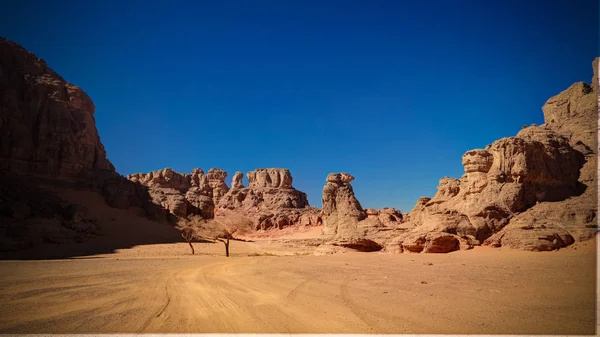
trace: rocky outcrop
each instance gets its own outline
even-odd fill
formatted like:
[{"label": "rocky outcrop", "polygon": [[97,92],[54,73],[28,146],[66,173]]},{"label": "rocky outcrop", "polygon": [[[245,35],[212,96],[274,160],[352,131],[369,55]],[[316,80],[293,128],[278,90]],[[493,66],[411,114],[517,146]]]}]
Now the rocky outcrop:
[{"label": "rocky outcrop", "polygon": [[584,161],[582,154],[572,148],[566,138],[549,129],[545,126],[528,128],[522,131],[517,136],[499,140],[484,149],[468,151],[463,157],[464,175],[459,179],[445,178],[441,179],[435,196],[424,204],[419,203],[409,217],[415,226],[412,232],[443,232],[457,235],[464,238],[474,238],[482,242],[506,226],[513,216],[530,208],[540,202],[563,200],[580,192],[581,188],[578,181],[579,171]]},{"label": "rocky outcrop", "polygon": [[292,183],[293,179],[289,170],[277,168],[259,169],[246,173],[250,185],[244,188],[241,184],[241,179],[237,173],[233,180],[238,182],[221,199],[218,204],[216,214],[223,215],[230,213],[236,213],[243,214],[251,220],[255,230],[263,230],[298,225],[311,226],[321,224],[318,210],[309,207],[306,194],[293,188]]},{"label": "rocky outcrop", "polygon": [[0,174],[0,251],[7,251],[27,249],[42,243],[75,243],[94,235],[97,229],[95,222],[87,218],[87,209],[80,205],[71,204],[58,197],[50,190],[38,187],[43,182],[33,177],[9,174]]},{"label": "rocky outcrop", "polygon": [[373,219],[380,222],[385,226],[392,227],[403,222],[404,216],[401,211],[393,208],[384,208],[380,210],[370,208],[365,210],[368,219]]},{"label": "rocky outcrop", "polygon": [[468,238],[464,238],[453,234],[442,232],[412,232],[392,239],[386,246],[386,251],[394,253],[447,253],[458,250],[465,250],[473,248],[473,242]]},{"label": "rocky outcrop", "polygon": [[322,213],[325,227],[322,234],[329,235],[336,235],[341,237],[356,236],[358,222],[367,218],[367,214],[363,209],[360,203],[356,198],[350,182],[354,180],[353,176],[347,173],[330,173],[326,179],[327,182],[323,189],[322,204]]},{"label": "rocky outcrop", "polygon": [[206,175],[200,168],[195,168],[191,174],[186,174],[178,173],[169,168],[164,169],[147,173],[138,173],[129,175],[128,179],[133,182],[136,182],[148,187],[148,191],[154,204],[166,209],[169,213],[177,217],[183,218],[189,215],[199,215],[205,218],[214,218],[214,213],[215,205],[220,199],[229,189],[225,182],[227,174],[224,170],[211,168]]},{"label": "rocky outcrop", "polygon": [[[69,242],[82,239],[82,231],[87,235],[95,228],[79,216],[75,222],[63,209],[72,207],[47,190],[40,189],[38,185],[60,188],[90,189],[101,193],[112,207],[126,208],[136,206],[144,207],[149,214],[159,212],[148,201],[149,197],[143,188],[128,181],[117,173],[108,159],[95,125],[94,104],[82,89],[66,81],[47,66],[44,61],[13,42],[0,38],[0,179],[10,183],[11,188],[0,190],[0,197],[10,211],[5,212],[0,229],[0,238],[4,238],[5,248],[17,249],[43,242]],[[19,197],[20,190],[34,192],[26,194],[27,198]]]},{"label": "rocky outcrop", "polygon": [[98,170],[114,171],[114,167],[106,157],[106,153],[95,126],[94,105],[89,97],[80,88],[69,83],[49,68],[44,61],[13,42],[0,38],[0,116],[0,169],[6,171],[68,179],[92,179]]},{"label": "rocky outcrop", "polygon": [[[170,168],[164,168],[166,169],[150,172],[146,174],[142,173],[138,173],[129,175],[128,179],[134,182],[138,182],[145,186],[154,187],[159,187],[177,189],[187,189],[191,187],[191,175],[186,175],[175,172]],[[198,175],[197,169],[193,171]],[[203,174],[201,170],[198,173]]]},{"label": "rocky outcrop", "polygon": [[[598,165],[597,161],[598,151],[598,57],[593,62],[594,74],[591,85],[581,82],[576,83],[557,95],[549,99],[543,107],[545,123],[544,127],[565,136],[571,146],[584,156],[584,163],[579,172],[579,188],[584,193],[574,193],[568,199],[537,203],[526,211],[514,216],[504,228],[486,240],[484,244],[497,247],[501,246],[536,251],[552,250],[567,246],[574,242],[592,238],[598,233],[597,218],[598,207],[597,186]],[[519,133],[531,132],[529,127]]]},{"label": "rocky outcrop", "polygon": [[210,168],[208,172],[206,176],[207,176],[208,184],[212,190],[213,200],[214,204],[217,205],[222,197],[229,191],[229,188],[225,182],[226,177],[227,179],[227,172],[221,169]]},{"label": "rocky outcrop", "polygon": [[347,173],[332,173],[327,176],[325,185],[323,189],[323,206],[322,211],[324,227],[322,232],[327,239],[328,245],[345,247],[360,251],[372,251],[381,250],[386,242],[395,235],[404,230],[403,226],[404,216],[401,212],[392,208],[385,208],[381,210],[370,209],[364,210],[355,196],[350,182],[354,180],[353,176]]},{"label": "rocky outcrop", "polygon": [[244,188],[243,181],[243,173],[239,171],[237,171],[232,178],[231,189],[239,189]]},{"label": "rocky outcrop", "polygon": [[320,218],[317,210],[309,207],[306,194],[292,187],[292,177],[289,170],[273,168],[265,169],[259,169],[247,173],[250,186],[244,187],[242,183],[243,176],[242,172],[236,172],[232,179],[232,188],[228,187],[225,182],[227,174],[224,170],[211,168],[206,174],[200,169],[194,169],[191,174],[180,174],[168,168],[163,170],[142,174],[132,174],[127,177],[132,181],[147,186],[153,203],[169,211],[170,214],[179,218],[185,218],[192,215],[199,215],[206,219],[228,215],[242,216],[251,221],[255,230],[263,230],[297,225],[304,226],[311,226],[320,224]]},{"label": "rocky outcrop", "polygon": [[247,173],[247,178],[249,182],[250,187],[267,188],[271,188],[292,189],[292,177],[290,171],[286,169],[274,168],[262,169],[257,169],[253,171]]},{"label": "rocky outcrop", "polygon": [[[577,83],[548,101],[543,108],[546,123],[540,126],[525,127],[514,137],[503,138],[482,149],[468,151],[463,157],[464,174],[460,179],[446,178],[441,179],[435,196],[431,199],[421,198],[409,216],[412,228],[394,240],[389,250],[398,250],[396,246],[412,247],[416,236],[422,244],[424,252],[428,252],[424,245],[434,239],[424,234],[438,233],[454,235],[473,244],[486,244],[497,247],[503,246],[529,250],[547,250],[560,248],[573,243],[575,239],[582,240],[592,237],[597,230],[593,224],[597,212],[596,185],[597,163],[597,89],[584,83]],[[597,72],[595,68],[594,83],[597,83]]]}]

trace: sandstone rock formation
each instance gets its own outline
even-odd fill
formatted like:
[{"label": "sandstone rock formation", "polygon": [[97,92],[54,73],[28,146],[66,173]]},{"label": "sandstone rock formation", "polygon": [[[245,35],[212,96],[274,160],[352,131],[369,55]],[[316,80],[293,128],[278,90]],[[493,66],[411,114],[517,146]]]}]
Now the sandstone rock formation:
[{"label": "sandstone rock formation", "polygon": [[239,171],[237,171],[232,178],[231,189],[239,189],[244,188],[243,181],[243,173]]},{"label": "sandstone rock formation", "polygon": [[[430,199],[421,197],[408,217],[412,229],[392,240],[388,246],[389,250],[401,250],[431,252],[427,247],[442,236],[451,241],[449,233],[459,242],[465,241],[462,247],[484,243],[497,247],[502,246],[531,250],[552,250],[571,244],[575,238],[580,240],[592,237],[597,230],[593,224],[597,212],[596,185],[597,163],[597,90],[584,83],[576,83],[565,91],[549,100],[543,108],[546,124],[526,127],[514,137],[503,138],[482,149],[468,151],[463,157],[464,175],[460,179],[446,178],[441,179],[435,196]],[[443,246],[459,250],[461,245],[449,244]],[[593,83],[597,82],[596,68]],[[449,250],[435,248],[436,252]]]},{"label": "sandstone rock formation", "polygon": [[322,198],[323,204],[322,212],[324,225],[323,235],[328,238],[327,245],[340,246],[361,251],[374,251],[382,249],[384,244],[395,234],[404,230],[403,225],[404,217],[402,213],[392,208],[385,208],[381,210],[368,209],[365,211],[355,196],[350,182],[354,180],[353,176],[347,173],[332,173],[327,176]]},{"label": "sandstone rock formation", "polygon": [[226,177],[227,179],[227,174],[224,170],[220,169],[210,168],[207,175],[208,184],[212,190],[213,200],[214,204],[217,205],[219,201],[229,190],[229,188],[225,182]]},{"label": "sandstone rock formation", "polygon": [[1,108],[0,139],[0,169],[12,172],[66,178],[93,178],[97,170],[115,171],[113,165],[107,160],[105,150],[99,138],[94,119],[94,105],[89,97],[80,88],[69,83],[49,68],[44,61],[13,42],[0,37],[0,104]]},{"label": "sandstone rock formation", "polygon": [[0,177],[0,251],[6,251],[26,249],[42,243],[69,243],[78,242],[95,234],[97,229],[94,221],[88,218],[86,207],[66,202],[54,194],[53,191],[38,186],[49,183],[30,176],[2,173]]},{"label": "sandstone rock formation", "polygon": [[387,252],[398,253],[408,252],[415,253],[446,253],[461,249],[464,250],[472,248],[474,243],[468,238],[461,237],[453,234],[442,232],[411,232],[393,239],[387,243],[386,248]]},{"label": "sandstone rock formation", "polygon": [[367,214],[363,209],[359,202],[356,198],[350,182],[354,180],[353,176],[347,173],[330,173],[326,179],[327,183],[323,189],[322,204],[322,212],[324,219],[324,225],[323,234],[327,235],[350,236],[355,235],[358,222],[367,218]]},{"label": "sandstone rock formation", "polygon": [[138,173],[129,175],[128,179],[133,182],[137,182],[147,187],[153,203],[162,207],[167,210],[176,217],[184,218],[192,214],[200,215],[205,218],[213,218],[215,205],[219,200],[229,189],[225,182],[227,174],[224,170],[211,168],[206,175],[200,168],[195,168],[191,174],[184,174],[178,173],[169,168],[164,169],[147,173]]},{"label": "sandstone rock formation", "polygon": [[397,210],[393,208],[384,208],[380,210],[377,210],[370,208],[366,209],[367,219],[375,219],[380,222],[385,226],[394,226],[403,222],[404,216],[401,211]]},{"label": "sandstone rock formation", "polygon": [[585,163],[579,172],[579,186],[583,193],[576,193],[564,201],[544,202],[536,204],[525,212],[516,215],[506,227],[485,241],[485,244],[497,247],[501,246],[538,251],[557,249],[568,245],[575,241],[580,241],[592,238],[598,233],[597,216],[598,208],[597,185],[598,165],[597,161],[598,151],[598,57],[593,62],[594,75],[591,86],[582,82],[576,83],[557,95],[549,99],[542,109],[544,113],[545,127],[564,135],[568,140],[570,145],[584,156]]},{"label": "sandstone rock formation", "polygon": [[293,179],[289,170],[277,168],[257,169],[246,174],[249,184],[246,188],[241,185],[241,179],[237,173],[233,181],[239,181],[220,200],[217,206],[216,215],[224,215],[232,212],[242,214],[247,217],[253,222],[255,230],[264,230],[274,228],[280,228],[296,225],[310,226],[320,224],[320,218],[317,210],[309,207],[306,194],[293,188],[292,183]]},{"label": "sandstone rock formation", "polygon": [[228,187],[225,182],[227,174],[223,169],[210,169],[206,175],[201,169],[194,169],[191,174],[180,174],[168,168],[163,170],[142,174],[132,174],[127,177],[132,181],[147,186],[153,202],[165,209],[178,218],[185,218],[191,215],[199,215],[206,219],[233,213],[237,216],[244,216],[252,222],[254,229],[261,230],[298,225],[310,226],[320,224],[320,220],[317,210],[309,207],[306,194],[297,190],[292,187],[292,177],[289,170],[273,168],[267,169],[258,169],[247,174],[250,186],[244,187],[242,183],[243,176],[241,172],[236,172],[232,179],[232,188]]},{"label": "sandstone rock formation", "polygon": [[89,97],[78,87],[69,83],[49,68],[44,61],[13,42],[0,37],[0,176],[6,188],[0,190],[0,196],[5,208],[0,226],[0,237],[3,242],[3,249],[17,249],[29,247],[41,242],[55,242],[76,241],[94,231],[94,226],[81,216],[81,212],[74,218],[64,209],[71,207],[47,189],[41,189],[40,185],[60,187],[92,189],[102,193],[111,206],[123,208],[138,206],[145,207],[149,213],[156,210],[145,201],[149,198],[142,187],[136,186],[119,175],[107,158],[95,125],[94,105]]},{"label": "sandstone rock formation", "polygon": [[249,187],[268,188],[273,188],[292,189],[292,177],[290,171],[286,169],[272,168],[267,169],[257,169],[253,171],[247,173],[247,178],[249,182]]}]

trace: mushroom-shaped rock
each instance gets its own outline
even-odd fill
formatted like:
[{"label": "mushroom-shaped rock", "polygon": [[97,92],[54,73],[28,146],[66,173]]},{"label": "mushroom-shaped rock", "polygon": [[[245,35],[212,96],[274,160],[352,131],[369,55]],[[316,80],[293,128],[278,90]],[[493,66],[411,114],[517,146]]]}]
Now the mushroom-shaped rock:
[{"label": "mushroom-shaped rock", "polygon": [[334,235],[344,233],[352,235],[357,222],[367,218],[367,214],[362,208],[359,201],[355,197],[354,192],[350,183],[354,178],[350,174],[344,173],[333,173],[328,175],[326,179],[327,183],[323,189],[322,203],[323,203],[322,213],[324,217],[324,222],[325,226],[323,233],[327,235]]},{"label": "mushroom-shaped rock", "polygon": [[208,184],[212,188],[214,205],[218,204],[219,200],[229,191],[229,188],[225,182],[225,180],[227,177],[227,172],[221,169],[213,168],[210,168],[207,174]]}]

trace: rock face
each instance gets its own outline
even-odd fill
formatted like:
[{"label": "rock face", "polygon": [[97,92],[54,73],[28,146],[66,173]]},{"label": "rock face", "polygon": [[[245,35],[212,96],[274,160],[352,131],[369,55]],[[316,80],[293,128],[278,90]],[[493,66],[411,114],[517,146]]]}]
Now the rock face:
[{"label": "rock face", "polygon": [[115,172],[113,165],[109,161],[95,125],[94,105],[89,97],[78,87],[66,81],[48,67],[44,61],[13,42],[0,38],[0,177],[6,188],[0,190],[0,197],[5,208],[0,225],[0,238],[4,249],[21,249],[43,242],[74,242],[92,234],[96,227],[84,218],[85,212],[74,212],[78,215],[73,218],[67,210],[73,207],[49,191],[38,187],[43,184],[48,186],[91,189],[102,193],[109,205],[121,208],[136,206],[144,207],[149,214],[160,212],[148,202],[149,197],[145,189],[128,181]]},{"label": "rock face", "polygon": [[584,163],[579,173],[578,181],[583,194],[576,193],[566,200],[550,202],[542,202],[533,206],[525,212],[515,215],[507,226],[486,240],[485,244],[497,247],[501,246],[536,251],[553,250],[569,245],[575,241],[580,241],[592,238],[598,233],[597,218],[598,207],[597,186],[598,165],[597,161],[598,151],[598,57],[593,63],[594,74],[591,85],[581,82],[576,83],[557,95],[549,99],[543,107],[545,122],[545,127],[555,131],[565,136],[571,146],[584,156]]},{"label": "rock face", "polygon": [[[531,250],[552,250],[571,244],[576,239],[582,240],[592,237],[597,230],[593,225],[597,214],[596,184],[597,164],[597,86],[590,86],[584,83],[577,83],[548,101],[542,108],[546,123],[540,126],[525,127],[514,137],[503,138],[482,149],[468,151],[462,158],[465,173],[460,179],[446,178],[441,179],[435,196],[431,199],[421,198],[409,216],[412,229],[395,239],[387,248],[397,251],[400,246],[402,250],[428,252],[425,246],[437,237],[455,235],[457,240],[465,240],[471,244],[484,244]],[[593,82],[597,83],[597,68]],[[461,246],[447,245],[457,249]],[[433,249],[437,252],[448,249]]]},{"label": "rock face", "polygon": [[290,170],[277,168],[268,169],[257,169],[246,174],[249,182],[249,187],[243,187],[238,172],[234,178],[235,186],[230,189],[220,200],[217,206],[216,215],[224,215],[232,212],[242,214],[251,220],[255,230],[264,230],[274,228],[280,228],[296,225],[303,225],[308,226],[320,224],[320,218],[316,209],[310,208],[306,194],[293,188]]},{"label": "rock face", "polygon": [[213,200],[213,204],[217,205],[219,201],[229,190],[229,188],[225,182],[226,177],[227,179],[227,174],[224,170],[211,168],[208,172],[207,175],[208,184],[212,190]]},{"label": "rock face", "polygon": [[94,105],[89,97],[78,87],[67,82],[48,67],[44,61],[13,42],[0,38],[0,124],[0,170],[60,178],[87,179],[93,178],[98,170],[114,171],[113,165],[109,162],[95,126]]},{"label": "rock face", "polygon": [[364,210],[355,196],[350,182],[354,180],[353,176],[347,173],[332,173],[327,176],[325,185],[323,189],[323,205],[322,212],[324,225],[323,234],[328,240],[329,245],[345,247],[361,251],[374,251],[382,249],[384,244],[395,234],[404,230],[403,226],[404,216],[401,212],[391,208],[385,208],[381,210],[370,209]]},{"label": "rock face", "polygon": [[441,232],[413,232],[402,236],[396,237],[387,244],[386,250],[395,253],[402,253],[406,252],[413,253],[446,253],[462,249],[464,250],[473,248],[473,245],[468,238],[464,238],[453,234]]},{"label": "rock face", "polygon": [[77,242],[96,233],[96,227],[95,223],[87,219],[85,207],[67,203],[48,190],[38,187],[39,182],[35,178],[25,176],[0,174],[0,251],[6,251],[26,249],[42,243],[62,243]]},{"label": "rock face", "polygon": [[185,218],[191,215],[199,215],[206,219],[233,213],[237,216],[243,216],[251,221],[255,230],[261,230],[298,225],[304,225],[308,226],[320,224],[320,219],[317,210],[309,207],[306,194],[297,190],[292,187],[292,177],[289,170],[273,168],[265,169],[259,169],[247,173],[249,187],[244,187],[242,183],[243,176],[242,172],[236,172],[232,179],[232,188],[228,187],[225,182],[228,173],[221,169],[210,169],[206,175],[201,169],[194,169],[191,174],[180,174],[168,168],[163,170],[142,174],[133,174],[128,176],[129,180],[140,183],[147,186],[153,203],[169,211],[170,214],[179,218]]},{"label": "rock face", "polygon": [[380,210],[376,210],[371,208],[366,210],[367,218],[370,219],[374,219],[380,222],[385,226],[392,227],[403,222],[404,220],[404,216],[401,211],[397,210],[393,208],[384,208]]},{"label": "rock face", "polygon": [[133,182],[137,182],[147,187],[153,203],[166,209],[173,215],[177,217],[186,217],[189,215],[200,215],[205,218],[210,218],[214,217],[215,204],[229,189],[225,182],[227,174],[224,170],[211,168],[206,175],[200,168],[195,168],[191,174],[183,174],[175,172],[170,168],[147,173],[138,173],[129,175],[128,179]]},{"label": "rock face", "polygon": [[292,189],[292,177],[290,171],[286,169],[272,168],[267,169],[257,169],[253,171],[247,173],[247,178],[249,182],[249,187],[267,188],[271,188]]},{"label": "rock face", "polygon": [[350,182],[354,180],[353,176],[347,173],[330,173],[326,179],[327,183],[323,189],[322,204],[323,202],[322,211],[325,227],[322,234],[329,235],[339,235],[344,236],[353,234],[356,230],[356,226],[359,221],[367,218],[367,214],[363,209],[360,203],[356,198]]},{"label": "rock face", "polygon": [[244,188],[243,181],[243,173],[239,171],[237,171],[232,178],[232,184],[231,189],[239,189]]}]

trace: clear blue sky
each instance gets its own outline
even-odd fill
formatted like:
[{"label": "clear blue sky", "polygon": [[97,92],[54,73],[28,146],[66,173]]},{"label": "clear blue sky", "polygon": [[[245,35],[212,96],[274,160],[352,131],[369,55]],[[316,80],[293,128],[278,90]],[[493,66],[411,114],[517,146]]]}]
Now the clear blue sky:
[{"label": "clear blue sky", "polygon": [[283,167],[291,169],[295,187],[308,193],[310,204],[321,206],[321,192],[328,172],[347,171],[355,176],[354,189],[364,207],[395,207],[408,212],[420,196],[432,196],[441,177],[462,175],[461,155],[469,149],[480,148],[499,138],[515,135],[523,125],[544,123],[541,107],[547,99],[577,81],[591,82],[591,62],[598,53],[598,2],[593,0],[565,1],[393,1],[189,1],[59,1],[6,1],[0,10],[0,34],[19,43],[42,58],[65,79],[83,88],[95,101],[97,126],[109,157],[122,175],[170,167],[180,172],[217,167],[232,173],[263,167]]}]

